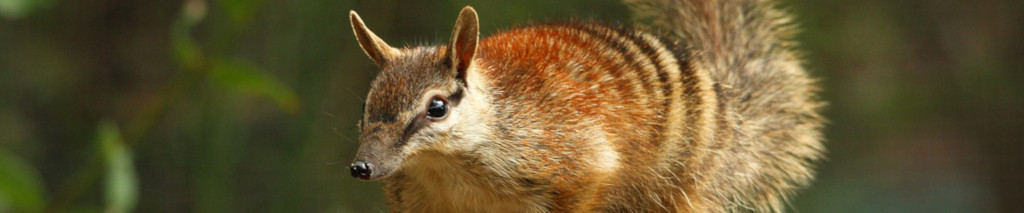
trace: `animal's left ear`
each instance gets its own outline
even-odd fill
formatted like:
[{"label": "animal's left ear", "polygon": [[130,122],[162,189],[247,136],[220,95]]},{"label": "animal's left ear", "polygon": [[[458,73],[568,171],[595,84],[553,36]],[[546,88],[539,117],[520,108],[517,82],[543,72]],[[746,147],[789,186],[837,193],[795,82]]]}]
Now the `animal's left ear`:
[{"label": "animal's left ear", "polygon": [[456,73],[456,77],[465,82],[466,73],[471,64],[478,45],[479,31],[478,17],[476,12],[471,6],[467,6],[462,9],[454,27],[447,56],[451,61],[452,68]]}]

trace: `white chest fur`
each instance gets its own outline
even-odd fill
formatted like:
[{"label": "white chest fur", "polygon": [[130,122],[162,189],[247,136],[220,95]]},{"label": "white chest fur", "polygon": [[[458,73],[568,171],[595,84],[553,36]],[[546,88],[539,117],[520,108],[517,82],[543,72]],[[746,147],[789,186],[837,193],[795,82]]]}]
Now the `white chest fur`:
[{"label": "white chest fur", "polygon": [[542,195],[530,194],[525,190],[520,189],[513,183],[509,182],[512,178],[502,177],[487,167],[476,165],[467,160],[462,160],[455,157],[434,152],[426,152],[415,156],[403,170],[404,178],[394,185],[399,187],[396,192],[400,198],[398,203],[402,211],[419,212],[545,212],[546,200]]}]

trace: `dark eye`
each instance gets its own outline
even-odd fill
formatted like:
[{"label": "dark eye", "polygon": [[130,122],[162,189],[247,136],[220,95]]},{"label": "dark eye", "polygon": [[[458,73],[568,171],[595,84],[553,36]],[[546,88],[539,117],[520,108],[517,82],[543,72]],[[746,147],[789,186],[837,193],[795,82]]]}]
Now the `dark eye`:
[{"label": "dark eye", "polygon": [[426,112],[427,118],[435,120],[443,119],[448,113],[448,106],[446,100],[439,97],[436,97],[430,100]]}]

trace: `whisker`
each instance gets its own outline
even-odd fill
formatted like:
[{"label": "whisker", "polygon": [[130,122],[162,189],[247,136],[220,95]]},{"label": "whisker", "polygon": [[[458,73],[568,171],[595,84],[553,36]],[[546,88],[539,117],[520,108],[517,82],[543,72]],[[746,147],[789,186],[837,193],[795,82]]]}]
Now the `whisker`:
[{"label": "whisker", "polygon": [[337,160],[339,161],[333,161],[325,162],[326,165],[330,165],[331,166],[339,164],[344,164],[345,161],[341,160]]},{"label": "whisker", "polygon": [[337,116],[333,114],[326,111],[321,111],[321,113],[325,115],[333,118],[337,118]]},{"label": "whisker", "polygon": [[338,136],[346,140],[351,143],[357,143],[357,141],[352,139],[353,138],[348,137],[344,134],[343,134],[339,131],[337,127],[333,127],[335,128],[332,128],[332,132],[333,132]]},{"label": "whisker", "polygon": [[353,91],[352,88],[346,88],[347,91],[353,96],[357,99],[361,101],[361,103],[366,103],[365,99],[361,97],[362,96]]}]

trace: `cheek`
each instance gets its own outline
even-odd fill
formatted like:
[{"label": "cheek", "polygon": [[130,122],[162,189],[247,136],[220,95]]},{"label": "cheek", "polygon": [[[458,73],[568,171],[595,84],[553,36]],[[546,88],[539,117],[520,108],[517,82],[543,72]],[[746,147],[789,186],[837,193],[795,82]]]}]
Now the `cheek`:
[{"label": "cheek", "polygon": [[417,153],[426,150],[438,151],[444,153],[451,151],[455,151],[452,146],[461,143],[458,141],[465,137],[461,134],[467,126],[463,119],[465,119],[464,114],[457,108],[450,111],[444,120],[430,121],[408,138],[409,143],[402,151],[409,154]]},{"label": "cheek", "polygon": [[435,122],[432,124],[431,131],[435,131],[435,134],[440,135],[447,135],[458,131],[464,124],[463,120],[464,118],[462,113],[457,110],[452,110],[448,116],[448,118],[442,121]]},{"label": "cheek", "polygon": [[443,150],[446,145],[452,140],[453,136],[454,128],[456,128],[455,122],[451,122],[453,117],[449,117],[447,120],[432,122],[420,130],[409,138],[409,145],[405,151],[410,153],[425,149],[438,150]]}]

